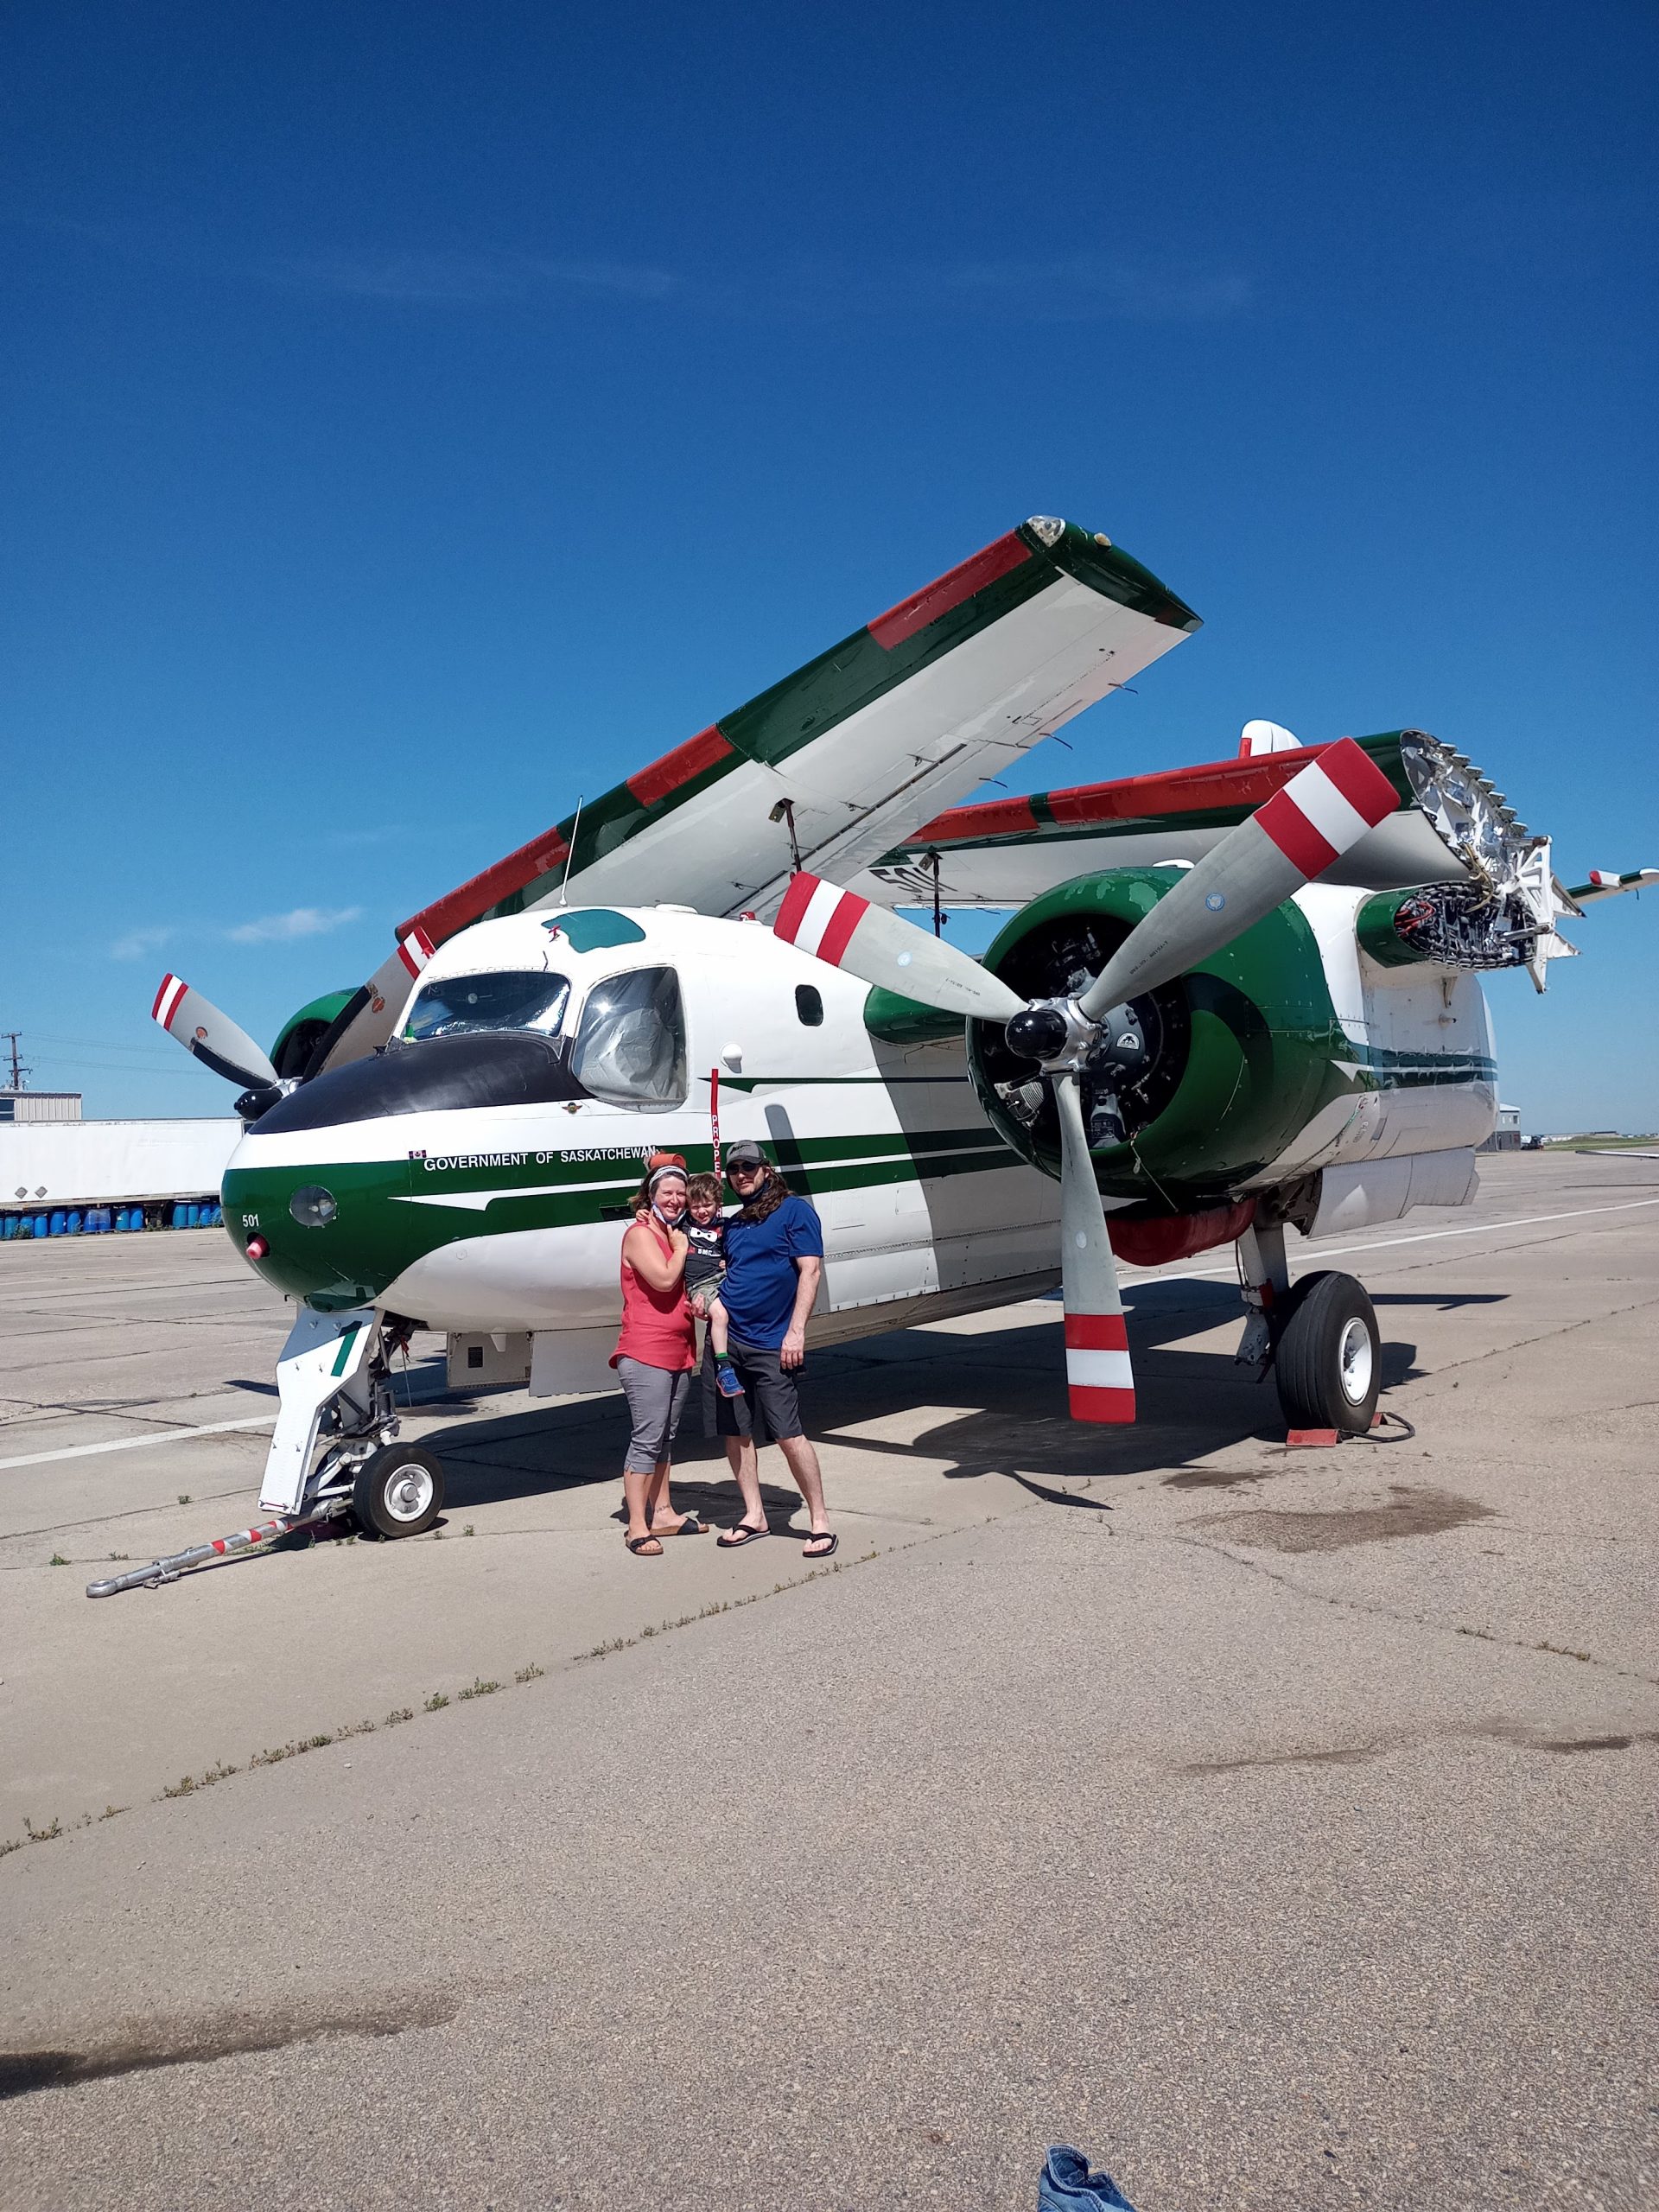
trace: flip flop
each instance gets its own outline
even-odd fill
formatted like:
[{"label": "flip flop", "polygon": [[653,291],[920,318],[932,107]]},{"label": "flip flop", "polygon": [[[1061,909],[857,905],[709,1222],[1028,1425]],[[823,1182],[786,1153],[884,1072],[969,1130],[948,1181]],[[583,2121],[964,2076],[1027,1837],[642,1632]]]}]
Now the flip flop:
[{"label": "flip flop", "polygon": [[652,1533],[659,1537],[693,1536],[708,1533],[708,1524],[703,1523],[693,1514],[687,1514],[683,1516],[679,1525],[673,1529],[653,1528]]},{"label": "flip flop", "polygon": [[723,1548],[738,1548],[749,1542],[771,1534],[769,1527],[756,1528],[741,1522],[729,1529],[721,1532],[717,1538],[718,1547]]},{"label": "flip flop", "polygon": [[662,1549],[661,1542],[655,1535],[649,1533],[644,1535],[625,1537],[626,1548],[636,1556],[654,1556],[660,1555]]},{"label": "flip flop", "polygon": [[[821,1560],[831,1557],[838,1547],[838,1535],[833,1532],[818,1532],[810,1536],[803,1549],[803,1557]],[[814,1545],[824,1545],[822,1550],[812,1549]]]}]

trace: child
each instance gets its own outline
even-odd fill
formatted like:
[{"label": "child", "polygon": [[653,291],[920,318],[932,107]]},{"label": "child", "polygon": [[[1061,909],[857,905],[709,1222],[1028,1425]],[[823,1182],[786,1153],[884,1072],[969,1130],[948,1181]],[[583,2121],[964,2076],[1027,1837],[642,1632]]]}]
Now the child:
[{"label": "child", "polygon": [[716,1387],[728,1398],[741,1395],[742,1386],[730,1362],[728,1353],[728,1315],[718,1293],[725,1274],[724,1253],[725,1236],[719,1180],[714,1174],[692,1175],[688,1185],[689,1218],[684,1227],[689,1246],[684,1274],[685,1296],[702,1304],[708,1316],[709,1340],[714,1352]]}]

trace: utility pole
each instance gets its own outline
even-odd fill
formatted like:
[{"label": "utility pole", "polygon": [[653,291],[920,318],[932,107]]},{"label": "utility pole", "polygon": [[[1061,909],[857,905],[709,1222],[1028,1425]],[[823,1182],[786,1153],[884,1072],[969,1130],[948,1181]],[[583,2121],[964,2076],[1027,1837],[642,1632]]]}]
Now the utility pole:
[{"label": "utility pole", "polygon": [[25,1078],[33,1070],[21,1064],[19,1052],[21,1032],[0,1033],[9,1048],[10,1065],[10,1089],[20,1091],[26,1088]]}]

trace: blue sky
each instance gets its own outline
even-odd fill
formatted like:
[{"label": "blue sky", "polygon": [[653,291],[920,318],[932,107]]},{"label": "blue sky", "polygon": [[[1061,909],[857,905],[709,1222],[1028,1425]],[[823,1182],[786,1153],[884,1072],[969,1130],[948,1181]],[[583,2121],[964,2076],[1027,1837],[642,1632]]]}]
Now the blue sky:
[{"label": "blue sky", "polygon": [[[7,855],[0,1027],[21,1027],[37,1085],[83,1088],[92,1113],[223,1112],[228,1094],[148,1023],[156,979],[174,966],[263,1038],[315,991],[359,982],[389,949],[391,925],[1035,511],[1109,531],[1205,616],[1200,636],[1025,765],[1019,788],[1075,782],[1231,753],[1244,718],[1267,715],[1310,739],[1415,724],[1463,747],[1555,841],[1562,873],[1658,862],[1653,91],[1659,22],[1647,5],[1309,7],[573,10],[514,5],[178,5],[9,10],[0,217],[11,341],[0,362],[6,442],[0,686]],[[1599,909],[1541,1002],[1515,977],[1491,988],[1504,1090],[1532,1127],[1659,1126],[1658,897]]]}]

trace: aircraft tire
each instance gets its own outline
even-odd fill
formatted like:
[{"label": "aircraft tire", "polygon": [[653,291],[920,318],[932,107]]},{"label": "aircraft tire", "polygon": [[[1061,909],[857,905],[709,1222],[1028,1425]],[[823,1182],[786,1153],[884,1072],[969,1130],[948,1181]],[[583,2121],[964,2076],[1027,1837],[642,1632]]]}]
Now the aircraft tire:
[{"label": "aircraft tire", "polygon": [[394,1443],[372,1453],[358,1471],[353,1485],[353,1511],[360,1529],[365,1533],[387,1540],[418,1535],[431,1528],[439,1517],[445,1496],[442,1465],[434,1454],[423,1449]]},{"label": "aircraft tire", "polygon": [[1281,1325],[1274,1356],[1275,1377],[1282,1410],[1291,1428],[1333,1428],[1343,1433],[1364,1433],[1371,1426],[1381,1382],[1380,1344],[1374,1308],[1363,1287],[1355,1278],[1338,1272],[1319,1272],[1295,1285],[1290,1314]]}]

